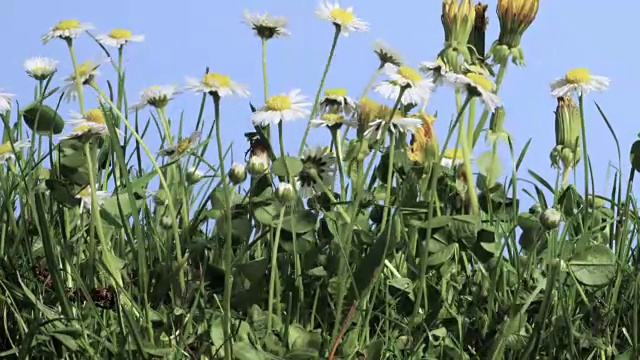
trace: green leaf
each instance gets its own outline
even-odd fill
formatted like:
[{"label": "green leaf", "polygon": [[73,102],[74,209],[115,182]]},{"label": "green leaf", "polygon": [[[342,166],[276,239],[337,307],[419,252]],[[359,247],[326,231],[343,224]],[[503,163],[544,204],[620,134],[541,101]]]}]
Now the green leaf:
[{"label": "green leaf", "polygon": [[317,357],[322,344],[322,336],[320,330],[314,331],[308,331],[304,328],[298,324],[292,324],[289,328],[289,334],[287,339],[289,348],[291,350],[312,350],[314,351],[317,359]]},{"label": "green leaf", "polygon": [[403,292],[407,293],[407,294],[411,300],[414,300],[413,288],[413,284],[411,280],[407,278],[394,278],[388,281],[388,285],[397,289]]},{"label": "green leaf", "polygon": [[573,256],[569,262],[569,266],[578,281],[584,285],[589,286],[603,286],[608,284],[615,276],[615,266],[616,258],[614,253],[609,247],[599,244],[587,246],[584,250]]},{"label": "green leaf", "polygon": [[274,205],[269,205],[261,207],[255,209],[253,213],[254,217],[257,221],[263,225],[273,226],[274,221],[274,217],[278,212]]},{"label": "green leaf", "polygon": [[517,223],[520,228],[524,231],[531,231],[537,229],[539,222],[536,216],[527,212],[526,212],[518,214]]},{"label": "green leaf", "polygon": [[427,260],[427,266],[437,266],[442,264],[449,260],[453,256],[455,251],[459,245],[456,243],[452,243],[447,246],[442,250],[434,254],[429,256]]},{"label": "green leaf", "polygon": [[[288,215],[283,218],[282,229],[292,232],[300,233],[305,233],[315,229],[317,220],[317,215],[313,212],[309,210],[304,210],[300,211],[295,211],[291,214]],[[278,219],[274,218],[273,227],[277,226]]]},{"label": "green leaf", "polygon": [[454,240],[464,243],[466,246],[470,247],[476,242],[477,238],[477,234],[480,229],[481,220],[478,216],[472,215],[459,215],[451,217],[452,221],[450,225],[450,233]]},{"label": "green leaf", "polygon": [[241,264],[237,265],[238,270],[252,283],[256,282],[264,278],[265,276],[269,261],[266,257],[263,257],[258,259]]},{"label": "green leaf", "polygon": [[287,177],[287,169],[291,177],[298,175],[303,169],[303,164],[301,160],[297,157],[285,156],[284,158],[282,157],[277,158],[272,164],[272,170],[275,175],[281,177]]},{"label": "green leaf", "polygon": [[50,192],[51,197],[52,197],[58,202],[68,207],[74,207],[79,205],[80,201],[76,199],[74,194],[71,190],[69,186],[65,183],[59,180],[53,179],[45,179],[45,185]]},{"label": "green leaf", "polygon": [[35,102],[23,109],[23,119],[27,126],[33,131],[41,135],[48,135],[51,133],[55,135],[62,133],[65,124],[63,118],[52,108],[46,105]]},{"label": "green leaf", "polygon": [[233,353],[235,358],[238,360],[261,360],[265,359],[265,354],[253,347],[249,342],[245,341],[241,341],[234,344],[233,349],[234,349]]},{"label": "green leaf", "polygon": [[367,346],[366,355],[366,359],[382,359],[383,351],[384,344],[382,340],[376,340],[372,342]]}]

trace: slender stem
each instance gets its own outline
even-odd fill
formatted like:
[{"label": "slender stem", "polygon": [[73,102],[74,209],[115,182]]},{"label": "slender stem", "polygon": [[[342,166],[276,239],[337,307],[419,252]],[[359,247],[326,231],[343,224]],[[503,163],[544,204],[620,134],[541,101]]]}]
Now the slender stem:
[{"label": "slender stem", "polygon": [[[474,147],[478,140],[481,132],[485,125],[489,115],[489,110],[485,109],[482,114],[477,126],[474,132],[474,138],[471,146]],[[508,59],[506,59],[501,63],[499,64],[499,68],[495,83],[496,87],[495,94],[498,94],[505,75],[508,64]]]},{"label": "slender stem", "polygon": [[223,332],[225,340],[225,359],[229,360],[233,359],[232,355],[231,314],[231,303],[233,279],[232,268],[233,264],[232,239],[231,195],[224,162],[224,156],[222,148],[222,141],[220,119],[220,96],[216,93],[213,94],[214,112],[214,120],[216,128],[216,135],[219,165],[221,179],[224,190],[224,194],[225,202],[228,207],[224,211],[225,219],[224,262],[225,278],[223,299],[224,313],[223,317],[224,325]]},{"label": "slender stem", "polygon": [[341,29],[340,25],[335,25],[335,31],[329,55],[315,98],[313,108],[302,139],[299,150],[299,157],[304,149],[309,132],[311,121],[315,116],[318,110],[318,104],[323,87],[334,55]]},{"label": "slender stem", "polygon": [[336,149],[337,164],[339,175],[340,181],[341,199],[345,199],[346,195],[345,176],[344,169],[342,161],[342,151],[341,138],[339,129],[331,129],[331,134],[334,141],[335,151]]},{"label": "slender stem", "polygon": [[274,295],[276,278],[279,273],[277,266],[277,259],[279,243],[281,232],[283,220],[286,208],[284,206],[280,209],[279,220],[277,224],[275,237],[272,244],[271,253],[271,260],[269,288],[268,309],[268,313],[266,331],[268,337],[270,333],[271,335],[273,325],[272,320],[273,309],[275,294]]},{"label": "slender stem", "polygon": [[73,45],[73,39],[69,38],[66,40],[69,50],[72,62],[74,69],[74,80],[76,85],[76,89],[78,97],[80,109],[80,113],[84,115],[84,104],[83,89],[83,85],[81,80],[79,76],[79,68],[77,62]]},{"label": "slender stem", "polygon": [[[118,108],[121,112],[123,110],[122,108],[124,100],[124,82],[123,59],[123,52],[124,46],[120,46],[118,49],[118,93],[117,102]],[[116,123],[116,127],[120,125]]]},{"label": "slender stem", "polygon": [[[265,104],[268,99],[268,84],[267,61],[267,56],[266,58],[267,50],[267,39],[263,38],[262,37],[261,46],[262,70],[263,78],[263,92]],[[266,137],[270,140],[271,131],[271,127],[267,125],[266,132]]]},{"label": "slender stem", "polygon": [[579,107],[581,124],[582,140],[582,149],[584,169],[584,187],[585,189],[584,200],[587,201],[589,194],[589,164],[587,148],[586,130],[584,113],[583,96],[581,93],[579,96]]}]

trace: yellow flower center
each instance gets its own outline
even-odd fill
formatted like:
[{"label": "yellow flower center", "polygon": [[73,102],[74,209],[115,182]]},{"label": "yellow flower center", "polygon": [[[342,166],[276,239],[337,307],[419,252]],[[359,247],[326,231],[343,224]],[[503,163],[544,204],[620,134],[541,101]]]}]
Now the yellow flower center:
[{"label": "yellow flower center", "polygon": [[202,81],[204,85],[212,87],[216,87],[225,88],[230,87],[231,83],[231,80],[229,76],[223,75],[218,73],[210,72],[205,75]]},{"label": "yellow flower center", "polygon": [[84,117],[87,121],[98,124],[104,124],[105,122],[104,116],[102,110],[98,108],[88,110]]},{"label": "yellow flower center", "polygon": [[130,30],[123,29],[117,28],[119,29],[115,29],[110,32],[109,37],[114,38],[112,39],[125,40],[131,38],[132,34]]},{"label": "yellow flower center", "polygon": [[272,111],[280,111],[287,110],[291,108],[291,100],[288,95],[284,94],[279,94],[281,95],[276,95],[269,98],[266,103],[268,109]]},{"label": "yellow flower center", "polygon": [[491,92],[493,89],[493,83],[488,79],[484,76],[476,73],[469,73],[465,76],[469,79],[476,85],[486,91]]},{"label": "yellow flower center", "polygon": [[345,97],[347,96],[347,92],[346,88],[333,88],[331,89],[327,89],[324,93],[324,94],[327,98],[329,96],[338,97]]},{"label": "yellow flower center", "polygon": [[192,139],[188,138],[181,141],[176,145],[176,149],[177,153],[181,154],[188,150],[191,146],[191,140]]},{"label": "yellow flower center", "polygon": [[322,116],[322,120],[323,120],[329,124],[336,124],[341,122],[344,120],[344,116],[343,115],[335,114],[325,114],[323,115]]},{"label": "yellow flower center", "polygon": [[[79,65],[77,71],[78,75],[81,79],[87,77],[95,68],[95,64],[90,61],[86,61]],[[75,72],[74,75],[75,77]]]},{"label": "yellow flower center", "polygon": [[412,83],[416,83],[422,80],[422,76],[415,70],[410,67],[406,66],[400,66],[398,70],[398,74],[404,78],[412,82]]},{"label": "yellow flower center", "polygon": [[577,68],[575,69],[569,70],[566,74],[565,78],[568,83],[573,84],[579,84],[588,82],[591,78],[589,70],[585,68]]},{"label": "yellow flower center", "polygon": [[76,29],[80,27],[80,22],[77,20],[74,19],[70,20],[63,20],[58,23],[54,28],[54,30],[60,31]]},{"label": "yellow flower center", "polygon": [[71,131],[74,133],[85,133],[91,130],[91,126],[87,124],[83,124],[76,127]]},{"label": "yellow flower center", "polygon": [[[464,159],[462,149],[446,149],[444,153],[444,158],[450,159],[453,160],[462,160]],[[454,156],[455,154],[455,158]]]},{"label": "yellow flower center", "polygon": [[336,8],[330,11],[330,13],[331,19],[332,17],[335,21],[335,22],[340,24],[341,25],[347,25],[354,21],[355,19],[355,15],[351,12],[341,8]]},{"label": "yellow flower center", "polygon": [[0,154],[5,154],[11,152],[12,152],[11,142],[7,142],[5,143],[0,145]]},{"label": "yellow flower center", "polygon": [[87,198],[91,196],[90,189],[90,187],[86,186],[88,187],[83,188],[77,195],[77,197],[80,197]]}]

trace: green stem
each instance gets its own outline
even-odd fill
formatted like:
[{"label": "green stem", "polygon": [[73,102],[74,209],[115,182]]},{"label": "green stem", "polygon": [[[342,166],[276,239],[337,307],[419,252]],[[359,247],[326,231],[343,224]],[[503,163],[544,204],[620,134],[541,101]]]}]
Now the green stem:
[{"label": "green stem", "polygon": [[[380,65],[365,87],[362,94],[359,99],[359,103],[360,101],[361,103],[368,93],[370,89],[373,85],[375,81],[378,77],[381,71],[384,66],[384,62],[383,64],[382,61]],[[350,129],[351,128],[347,128],[347,129],[342,137],[342,141],[345,142]]]},{"label": "green stem", "polygon": [[[267,51],[267,39],[263,38],[262,37],[261,46],[262,70],[263,80],[263,92],[265,104],[268,99],[268,82],[267,63],[267,59],[266,55]],[[265,136],[270,140],[271,131],[271,127],[267,125]]]},{"label": "green stem", "polygon": [[279,273],[277,266],[277,259],[280,236],[281,234],[282,224],[286,208],[283,206],[280,211],[278,225],[277,223],[275,238],[272,244],[271,255],[271,260],[269,288],[268,309],[266,332],[268,337],[272,332],[273,323],[272,321],[273,313],[273,309],[275,294],[275,286],[276,278]]},{"label": "green stem", "polygon": [[[485,125],[489,115],[489,111],[485,108],[476,128],[474,132],[474,136],[472,144],[472,148],[474,147],[478,140],[480,136],[481,132]],[[498,94],[505,75],[508,64],[508,59],[506,59],[501,63],[499,64],[499,68],[495,83],[496,87],[495,94]]]},{"label": "green stem", "polygon": [[232,354],[233,349],[232,345],[231,322],[231,305],[233,278],[232,269],[233,264],[232,233],[231,201],[230,190],[224,163],[224,156],[222,148],[222,141],[220,119],[220,96],[216,93],[213,94],[214,112],[214,120],[216,128],[216,135],[219,165],[221,179],[224,189],[224,194],[225,202],[228,207],[224,213],[225,217],[225,224],[224,257],[225,280],[224,285],[224,304],[224,313],[223,317],[224,325],[223,332],[225,340],[225,359],[229,360],[233,359]]},{"label": "green stem", "polygon": [[299,157],[304,149],[309,132],[311,123],[310,120],[314,119],[315,116],[318,110],[318,105],[321,93],[334,55],[341,29],[340,25],[335,25],[335,31],[329,55],[315,98],[313,108],[302,139],[299,150]]},{"label": "green stem", "polygon": [[84,104],[83,89],[83,85],[79,76],[79,70],[74,49],[73,44],[73,39],[66,39],[70,54],[74,70],[74,80],[76,85],[76,89],[78,97],[80,109],[80,113],[84,115]]},{"label": "green stem", "polygon": [[340,181],[341,199],[345,199],[346,195],[345,190],[346,192],[344,168],[342,161],[342,150],[340,133],[339,129],[331,129],[331,133],[335,146],[337,161],[337,166],[338,168]]},{"label": "green stem", "polygon": [[589,162],[587,148],[586,130],[584,113],[583,96],[581,93],[579,96],[579,107],[581,124],[582,140],[582,149],[584,169],[584,187],[585,191],[584,196],[584,200],[587,201],[589,194]]}]

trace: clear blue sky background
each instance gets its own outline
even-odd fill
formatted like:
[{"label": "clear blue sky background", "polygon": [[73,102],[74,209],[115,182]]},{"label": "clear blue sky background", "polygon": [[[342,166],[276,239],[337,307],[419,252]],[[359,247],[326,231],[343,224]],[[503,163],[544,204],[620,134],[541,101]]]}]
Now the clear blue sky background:
[{"label": "clear blue sky background", "polygon": [[[137,102],[139,91],[153,84],[185,84],[185,76],[200,77],[207,65],[214,71],[230,74],[235,81],[248,85],[252,94],[249,99],[230,98],[223,101],[223,129],[226,146],[233,140],[236,158],[240,158],[246,146],[242,134],[252,129],[249,119],[248,100],[259,106],[262,102],[262,83],[260,57],[260,42],[240,20],[244,9],[287,16],[292,37],[269,41],[268,64],[271,95],[299,87],[311,99],[315,94],[327,56],[333,31],[332,25],[317,18],[314,13],[319,1],[145,1],[113,0],[93,5],[81,0],[41,1],[2,0],[0,31],[3,35],[3,53],[0,57],[0,89],[17,94],[22,105],[31,101],[34,83],[23,71],[22,65],[25,58],[36,55],[47,56],[61,60],[56,85],[72,70],[64,41],[54,41],[42,46],[41,35],[62,19],[76,19],[94,24],[96,35],[120,26],[146,36],[145,42],[126,46],[127,87],[130,103]],[[603,107],[620,139],[626,176],[628,172],[628,150],[640,128],[632,116],[640,75],[631,52],[636,50],[627,34],[640,11],[640,2],[626,1],[614,6],[606,2],[569,0],[557,1],[542,0],[537,19],[522,39],[527,67],[519,68],[510,65],[501,93],[508,113],[506,126],[514,138],[518,152],[530,137],[533,141],[520,176],[527,178],[526,169],[532,168],[552,182],[556,173],[550,168],[549,153],[554,144],[554,110],[557,102],[549,94],[549,82],[575,67],[587,67],[595,74],[609,76],[612,80],[611,88],[606,92],[589,94],[586,102],[587,130],[598,192],[611,191],[606,179],[610,160],[617,164],[615,144],[593,104],[594,99]],[[436,0],[391,2],[351,0],[341,5],[353,6],[357,15],[371,24],[371,31],[340,38],[335,58],[326,83],[326,87],[347,87],[353,97],[357,97],[379,64],[370,47],[375,39],[382,39],[401,52],[410,65],[435,58],[443,43],[443,32],[440,20],[441,2]],[[181,111],[185,111],[186,131],[190,132],[195,125],[200,97],[185,92],[169,105],[168,113],[176,122]],[[442,88],[433,98],[427,110],[441,114],[436,129],[442,138],[452,114],[453,92]],[[92,59],[102,54],[100,48],[86,35],[77,40],[79,61]],[[286,124],[288,150],[295,152],[304,128],[304,122]],[[497,36],[499,24],[495,12],[496,1],[488,1],[490,21],[487,37],[488,46]],[[310,144],[326,144],[326,132],[316,129],[310,136]],[[105,67],[99,81],[105,87],[107,78],[115,81],[113,69]],[[206,116],[212,121],[212,108],[208,105]],[[78,105],[72,104],[64,109],[65,115]],[[149,138],[151,149],[157,149],[157,142]],[[210,149],[210,159],[215,163],[215,153]],[[487,147],[483,145],[476,150],[476,155]],[[582,177],[579,165],[578,178]]]}]

